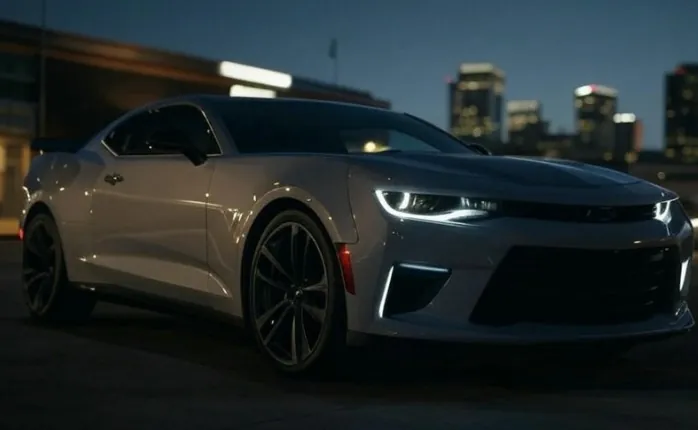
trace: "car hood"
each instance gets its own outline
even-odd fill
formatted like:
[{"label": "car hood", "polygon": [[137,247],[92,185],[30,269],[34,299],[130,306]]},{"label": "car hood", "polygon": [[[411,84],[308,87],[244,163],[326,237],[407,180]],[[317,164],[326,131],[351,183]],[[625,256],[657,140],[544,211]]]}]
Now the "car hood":
[{"label": "car hood", "polygon": [[392,154],[364,156],[371,165],[388,167],[404,168],[416,174],[445,174],[459,177],[480,178],[492,181],[507,182],[518,185],[571,188],[587,188],[623,185],[640,182],[641,180],[626,174],[609,169],[572,161],[535,158],[451,154],[391,153]]},{"label": "car hood", "polygon": [[391,154],[359,155],[353,157],[356,166],[367,167],[378,186],[405,186],[416,190],[421,189],[446,192],[463,191],[483,196],[504,197],[525,200],[578,203],[583,201],[607,204],[632,204],[675,197],[673,193],[660,187],[627,174],[606,168],[572,161],[508,156],[490,156],[462,154],[389,153]]}]

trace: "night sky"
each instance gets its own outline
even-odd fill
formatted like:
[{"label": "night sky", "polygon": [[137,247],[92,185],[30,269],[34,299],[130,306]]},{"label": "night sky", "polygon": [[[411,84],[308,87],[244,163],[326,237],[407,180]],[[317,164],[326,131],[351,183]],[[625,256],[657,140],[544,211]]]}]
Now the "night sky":
[{"label": "night sky", "polygon": [[[493,62],[507,73],[506,99],[537,99],[543,102],[544,115],[552,121],[553,130],[573,128],[573,88],[593,82],[619,89],[619,110],[636,113],[645,123],[645,147],[657,150],[662,144],[663,75],[681,62],[698,61],[698,0],[486,0],[230,0],[48,0],[47,24],[51,28],[139,44],[216,59],[226,59],[331,82],[333,75],[327,46],[334,35],[339,39],[339,84],[365,89],[392,102],[394,108],[419,115],[442,127],[447,127],[446,77],[454,75],[460,62]],[[35,24],[40,22],[40,0],[0,0],[0,18]]]}]

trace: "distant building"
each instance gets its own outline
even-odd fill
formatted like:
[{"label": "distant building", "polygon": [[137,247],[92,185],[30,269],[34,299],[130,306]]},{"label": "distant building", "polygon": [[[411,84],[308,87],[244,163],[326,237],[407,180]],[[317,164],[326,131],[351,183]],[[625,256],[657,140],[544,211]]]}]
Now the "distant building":
[{"label": "distant building", "polygon": [[515,100],[507,102],[508,147],[509,145],[512,151],[521,152],[528,152],[535,151],[538,143],[542,140],[547,128],[547,124],[542,117],[542,106],[540,102],[535,100]]},{"label": "distant building", "polygon": [[490,141],[502,141],[502,117],[505,76],[503,72],[492,64],[484,63],[461,64],[457,79],[449,85],[449,107],[450,127],[451,133],[460,138]]},{"label": "distant building", "polygon": [[542,136],[541,140],[537,143],[536,148],[537,151],[540,156],[556,158],[566,158],[572,149],[575,141],[575,135],[571,133],[560,132],[558,133],[547,133]]},{"label": "distant building", "polygon": [[615,129],[613,118],[616,113],[617,105],[617,91],[609,87],[598,85],[585,85],[574,90],[574,102],[577,127],[577,138],[576,149],[586,154],[600,154],[612,153],[614,145]]},{"label": "distant building", "polygon": [[698,161],[698,64],[682,64],[672,72],[665,75],[665,113],[664,128],[665,154],[668,158],[693,163]]},{"label": "distant building", "polygon": [[[389,108],[391,104],[364,91],[324,83],[280,72],[227,61],[216,61],[133,45],[101,40],[49,30],[42,32],[40,28],[0,20],[0,235],[16,234],[18,217],[21,210],[21,186],[32,156],[28,143],[38,132],[38,107],[43,94],[45,110],[44,135],[54,137],[83,137],[91,135],[126,111],[158,99],[193,93],[224,94],[235,96],[308,98],[340,101]],[[45,58],[43,72],[40,67],[40,57]],[[42,75],[45,83],[42,89]]]},{"label": "distant building", "polygon": [[633,163],[637,158],[637,154],[642,150],[643,128],[642,123],[633,113],[618,113],[614,115],[615,131],[615,144],[611,159],[614,161],[624,161],[628,163]]}]

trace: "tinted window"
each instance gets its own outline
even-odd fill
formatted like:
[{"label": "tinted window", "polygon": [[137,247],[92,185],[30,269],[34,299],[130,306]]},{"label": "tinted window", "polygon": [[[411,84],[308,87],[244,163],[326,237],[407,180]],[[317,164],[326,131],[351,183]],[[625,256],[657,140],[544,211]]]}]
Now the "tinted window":
[{"label": "tinted window", "polygon": [[207,120],[201,111],[193,106],[184,105],[168,107],[159,111],[167,114],[168,126],[170,129],[179,130],[187,135],[192,142],[203,152],[209,155],[220,154],[220,149]]},{"label": "tinted window", "polygon": [[171,106],[143,113],[130,118],[123,122],[112,130],[104,141],[114,152],[120,155],[131,155],[168,154],[177,153],[173,146],[189,145],[196,146],[207,154],[219,154],[220,150],[206,119],[198,109],[192,106]]},{"label": "tinted window", "polygon": [[145,129],[150,113],[143,113],[129,118],[122,122],[109,132],[109,133],[104,139],[104,143],[115,153],[119,155],[125,154],[127,150],[136,140],[143,139]]},{"label": "tinted window", "polygon": [[297,102],[271,101],[252,101],[248,102],[233,101],[220,105],[221,115],[240,153],[281,152],[354,153],[373,153],[387,150],[458,153],[472,153],[463,143],[434,126],[403,114],[354,106]]}]

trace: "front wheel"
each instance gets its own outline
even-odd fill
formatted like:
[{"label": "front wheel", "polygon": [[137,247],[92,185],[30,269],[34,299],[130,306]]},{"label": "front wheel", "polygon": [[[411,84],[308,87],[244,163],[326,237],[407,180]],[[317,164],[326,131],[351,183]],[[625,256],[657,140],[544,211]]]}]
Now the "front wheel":
[{"label": "front wheel", "polygon": [[33,319],[42,322],[80,322],[86,320],[90,315],[96,303],[95,299],[86,292],[78,290],[69,281],[67,277],[61,241],[57,226],[52,218],[45,214],[39,214],[31,219],[26,227],[23,240],[22,287],[24,300],[30,315]]},{"label": "front wheel", "polygon": [[343,285],[336,252],[320,226],[306,214],[292,210],[281,213],[272,220],[263,232],[255,250],[250,272],[248,301],[249,321],[259,347],[278,369],[287,372],[296,373],[313,371],[334,362],[345,345],[346,331],[346,311]]}]

